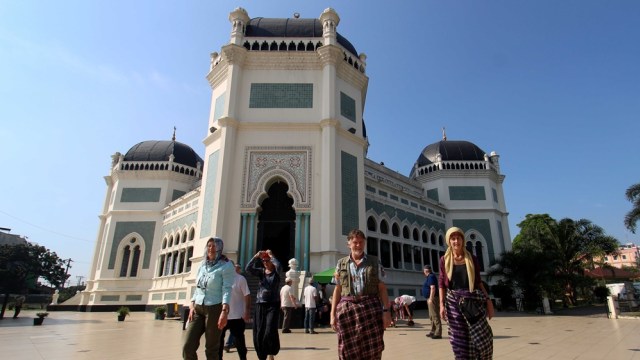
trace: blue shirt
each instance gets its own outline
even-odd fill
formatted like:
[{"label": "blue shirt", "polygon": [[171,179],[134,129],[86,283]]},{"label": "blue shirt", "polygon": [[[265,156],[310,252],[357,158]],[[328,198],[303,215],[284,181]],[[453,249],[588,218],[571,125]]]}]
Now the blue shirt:
[{"label": "blue shirt", "polygon": [[437,292],[438,290],[438,282],[436,276],[432,273],[430,273],[427,277],[423,284],[422,290],[422,294],[427,300],[430,296],[430,286],[434,284],[436,293],[435,292],[434,297],[438,296]]},{"label": "blue shirt", "polygon": [[235,276],[235,270],[233,265],[227,261],[218,261],[214,266],[207,266],[205,258],[199,269],[196,278],[196,288],[192,300],[197,304],[204,305],[230,304],[231,291]]}]

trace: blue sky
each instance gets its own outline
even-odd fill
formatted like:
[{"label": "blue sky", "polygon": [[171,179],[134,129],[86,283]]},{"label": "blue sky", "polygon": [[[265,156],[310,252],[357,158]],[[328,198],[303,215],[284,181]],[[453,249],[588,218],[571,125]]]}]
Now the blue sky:
[{"label": "blue sky", "polygon": [[227,15],[237,6],[245,7],[251,17],[291,17],[296,12],[307,18],[317,18],[326,7],[334,7],[342,19],[337,30],[367,55],[367,74],[370,79],[365,112],[371,159],[407,175],[424,146],[440,140],[443,126],[450,140],[469,140],[487,152],[496,151],[500,157],[512,238],[518,233],[517,225],[528,213],[548,213],[555,218],[589,219],[621,242],[639,242],[640,237],[625,230],[622,219],[631,206],[623,194],[630,185],[640,182],[637,138],[640,133],[640,1],[407,1],[391,2],[353,1],[64,1],[0,1],[0,158],[2,162],[0,224],[72,260],[71,284],[88,275],[104,199],[111,155],[146,140],[169,140],[176,125],[178,141],[188,144],[203,156],[211,92],[205,77],[209,67],[209,54],[228,42],[231,28]]}]

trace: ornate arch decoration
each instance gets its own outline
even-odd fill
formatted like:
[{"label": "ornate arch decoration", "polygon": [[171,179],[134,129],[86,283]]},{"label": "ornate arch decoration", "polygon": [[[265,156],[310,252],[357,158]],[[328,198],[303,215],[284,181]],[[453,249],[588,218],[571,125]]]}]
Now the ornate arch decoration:
[{"label": "ornate arch decoration", "polygon": [[299,209],[310,209],[312,205],[311,195],[312,154],[311,147],[303,146],[285,146],[283,147],[246,147],[245,153],[242,189],[242,200],[241,207],[247,209],[254,209],[259,207],[259,202],[266,194],[269,185],[276,180],[284,180],[289,186],[288,194],[294,199],[294,208]]},{"label": "ornate arch decoration", "polygon": [[272,184],[278,181],[284,181],[289,187],[287,194],[294,200],[293,207],[298,209],[302,196],[295,188],[295,179],[288,173],[279,168],[266,173],[259,179],[257,188],[250,200],[255,205],[256,209],[262,201],[268,197],[267,192]]}]

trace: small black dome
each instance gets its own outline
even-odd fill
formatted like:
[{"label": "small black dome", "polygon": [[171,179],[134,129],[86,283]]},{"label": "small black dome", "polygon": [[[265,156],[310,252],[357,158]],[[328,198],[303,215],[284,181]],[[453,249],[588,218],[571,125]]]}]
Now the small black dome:
[{"label": "small black dome", "polygon": [[[265,18],[259,17],[250,20],[246,28],[245,37],[307,37],[322,38],[323,34],[322,30],[322,26],[319,19],[282,18]],[[337,32],[337,42],[348,51],[357,56],[359,56],[354,46],[348,40]]]},{"label": "small black dome", "polygon": [[440,153],[440,161],[483,161],[484,159],[485,152],[473,143],[466,141],[456,141],[442,140],[440,141],[429,145],[423,149],[416,162],[417,167],[425,166],[426,165],[437,162],[437,157]]},{"label": "small black dome", "polygon": [[196,168],[199,161],[201,168],[204,163],[198,154],[189,146],[176,141],[144,141],[135,145],[129,149],[124,157],[124,161],[169,161],[170,154],[174,154],[174,162],[177,163],[195,168]]}]

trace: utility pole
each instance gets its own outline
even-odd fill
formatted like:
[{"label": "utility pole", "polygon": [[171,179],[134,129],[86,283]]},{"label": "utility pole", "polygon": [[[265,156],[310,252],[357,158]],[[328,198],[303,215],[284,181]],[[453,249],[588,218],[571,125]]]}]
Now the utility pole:
[{"label": "utility pole", "polygon": [[85,277],[83,276],[76,276],[77,280],[78,280],[77,285],[77,287],[80,287],[81,283],[81,280]]},{"label": "utility pole", "polygon": [[65,279],[65,282],[63,282],[62,287],[64,288],[66,281],[66,279],[68,275],[68,271],[71,266],[70,265],[73,260],[70,257],[69,259],[63,260],[63,264],[66,261]]}]

